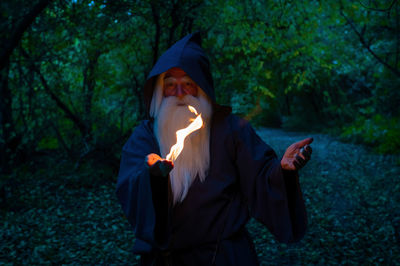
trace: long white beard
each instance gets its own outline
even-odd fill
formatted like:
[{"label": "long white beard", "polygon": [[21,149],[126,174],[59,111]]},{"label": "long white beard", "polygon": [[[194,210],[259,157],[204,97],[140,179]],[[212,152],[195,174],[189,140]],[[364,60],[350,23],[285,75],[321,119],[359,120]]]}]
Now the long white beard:
[{"label": "long white beard", "polygon": [[160,147],[161,157],[164,159],[169,152],[171,147],[176,143],[176,131],[187,127],[190,123],[190,119],[195,118],[194,114],[190,112],[187,105],[193,106],[202,117],[204,123],[203,127],[186,137],[184,144],[184,148],[174,163],[174,167],[170,174],[170,179],[173,196],[173,203],[182,202],[186,196],[191,185],[198,176],[201,182],[205,180],[209,166],[210,160],[209,146],[210,124],[212,110],[212,106],[206,95],[200,89],[198,97],[194,97],[190,95],[186,95],[182,100],[173,96],[163,98],[155,116],[154,132]]}]

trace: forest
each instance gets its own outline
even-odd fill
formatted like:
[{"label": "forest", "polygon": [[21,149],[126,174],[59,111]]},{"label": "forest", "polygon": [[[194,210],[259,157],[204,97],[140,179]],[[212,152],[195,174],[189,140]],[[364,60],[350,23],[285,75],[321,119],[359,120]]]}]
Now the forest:
[{"label": "forest", "polygon": [[122,147],[136,126],[146,115],[142,92],[147,75],[161,54],[174,43],[189,33],[200,31],[203,46],[210,60],[218,103],[231,106],[234,113],[249,120],[265,141],[282,153],[280,139],[285,142],[296,136],[315,136],[315,161],[304,169],[305,180],[303,186],[310,223],[309,235],[297,245],[278,244],[263,226],[252,220],[248,228],[254,237],[261,264],[382,264],[395,265],[400,259],[400,5],[398,0],[325,1],[321,0],[225,0],[92,0],[1,0],[0,86],[0,263],[13,264],[135,264],[138,258],[130,253],[134,235],[114,195]]}]

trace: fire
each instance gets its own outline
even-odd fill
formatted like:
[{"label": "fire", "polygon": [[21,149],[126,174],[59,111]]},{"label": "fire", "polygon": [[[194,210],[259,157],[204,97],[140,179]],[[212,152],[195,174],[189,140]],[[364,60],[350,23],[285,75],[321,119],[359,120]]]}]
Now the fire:
[{"label": "fire", "polygon": [[192,122],[186,128],[178,130],[176,133],[177,138],[177,142],[171,147],[170,152],[166,157],[167,160],[170,160],[175,161],[183,149],[184,147],[184,141],[187,136],[193,132],[199,129],[203,126],[203,121],[200,113],[199,116],[195,108],[189,105],[188,106],[189,110],[197,116]]}]

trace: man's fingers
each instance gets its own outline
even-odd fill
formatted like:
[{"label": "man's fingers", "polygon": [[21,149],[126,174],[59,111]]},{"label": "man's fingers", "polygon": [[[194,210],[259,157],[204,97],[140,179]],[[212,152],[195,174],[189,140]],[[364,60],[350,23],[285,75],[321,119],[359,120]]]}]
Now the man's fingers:
[{"label": "man's fingers", "polygon": [[159,160],[161,160],[161,157],[159,155],[152,153],[148,155],[147,155],[145,160],[148,166],[152,166]]},{"label": "man's fingers", "polygon": [[304,155],[304,151],[299,150],[301,151],[295,155],[295,158],[298,157],[304,160],[306,160],[306,156]]},{"label": "man's fingers", "polygon": [[165,160],[161,160],[163,161],[160,161],[160,165],[159,166],[162,176],[167,176],[172,169],[173,169],[173,165],[172,161]]},{"label": "man's fingers", "polygon": [[298,170],[302,168],[302,166],[297,160],[293,160],[293,165],[295,166],[296,170]]},{"label": "man's fingers", "polygon": [[174,166],[172,161],[161,159],[162,160],[158,160],[156,163],[149,167],[150,173],[151,174],[155,176],[168,176],[169,172],[173,169]]},{"label": "man's fingers", "polygon": [[295,161],[297,161],[302,165],[304,165],[306,161],[306,159],[301,157],[299,154],[296,154],[295,159]]},{"label": "man's fingers", "polygon": [[305,152],[302,154],[307,162],[309,160],[311,159],[311,154],[307,152]]},{"label": "man's fingers", "polygon": [[312,152],[312,147],[308,145],[305,145],[304,147],[305,151],[309,153],[311,156]]},{"label": "man's fingers", "polygon": [[311,144],[313,142],[313,138],[311,137],[309,138],[307,138],[296,143],[298,145],[296,146],[300,148],[308,144]]},{"label": "man's fingers", "polygon": [[286,151],[282,159],[286,164],[284,162],[283,167],[284,169],[288,169],[287,167],[291,168],[295,168],[292,170],[298,170],[305,166],[306,164],[311,158],[312,149],[309,144],[313,142],[313,138],[311,137],[302,140],[291,145]]},{"label": "man's fingers", "polygon": [[173,168],[174,166],[174,163],[170,160],[163,159],[162,162],[163,166],[164,164],[166,168],[169,169],[170,172]]},{"label": "man's fingers", "polygon": [[[312,150],[310,149],[306,149],[308,148],[304,149],[302,148],[300,151],[299,155],[303,157],[304,159],[309,160],[311,157]],[[310,146],[305,146],[308,147]]]},{"label": "man's fingers", "polygon": [[174,165],[172,161],[161,158],[160,156],[154,153],[150,153],[152,154],[147,155],[145,160],[149,168],[150,174],[156,176],[168,176],[169,172],[173,169]]}]

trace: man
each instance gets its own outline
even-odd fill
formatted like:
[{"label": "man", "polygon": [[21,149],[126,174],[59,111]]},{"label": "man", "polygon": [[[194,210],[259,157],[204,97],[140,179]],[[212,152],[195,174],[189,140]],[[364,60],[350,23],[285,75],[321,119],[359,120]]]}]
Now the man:
[{"label": "man", "polygon": [[[135,130],[123,149],[116,193],[124,212],[134,231],[136,239],[133,251],[141,256],[141,265],[258,265],[257,256],[245,225],[251,216],[265,224],[274,236],[281,242],[295,242],[303,237],[307,225],[305,208],[298,180],[298,171],[310,159],[312,138],[291,144],[280,161],[272,149],[260,139],[248,122],[230,113],[232,109],[216,104],[213,85],[208,60],[201,47],[199,33],[184,37],[163,54],[153,68],[145,85],[144,93],[150,119],[143,121]],[[188,105],[193,106],[203,118],[204,126],[186,138],[183,151],[174,162],[165,159],[176,139],[175,132],[187,126],[196,116],[188,110]]]}]

